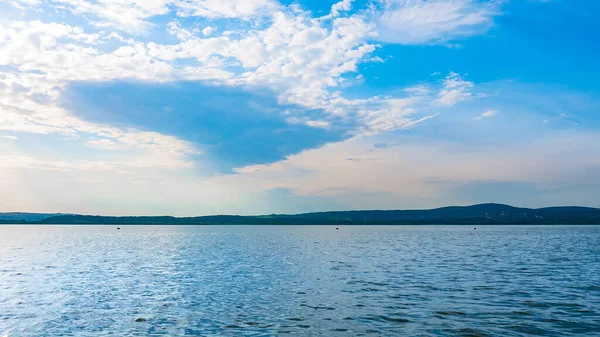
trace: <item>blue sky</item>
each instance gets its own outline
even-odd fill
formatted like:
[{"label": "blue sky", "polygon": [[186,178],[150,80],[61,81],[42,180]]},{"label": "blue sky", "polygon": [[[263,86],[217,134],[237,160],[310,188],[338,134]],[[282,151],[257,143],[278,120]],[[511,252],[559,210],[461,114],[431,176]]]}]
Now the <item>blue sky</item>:
[{"label": "blue sky", "polygon": [[374,208],[398,209],[499,202],[521,206],[578,205],[600,207],[600,61],[598,3],[581,0],[375,0],[309,1],[245,0],[0,0],[0,188],[0,211],[197,215],[223,213],[249,214]]}]

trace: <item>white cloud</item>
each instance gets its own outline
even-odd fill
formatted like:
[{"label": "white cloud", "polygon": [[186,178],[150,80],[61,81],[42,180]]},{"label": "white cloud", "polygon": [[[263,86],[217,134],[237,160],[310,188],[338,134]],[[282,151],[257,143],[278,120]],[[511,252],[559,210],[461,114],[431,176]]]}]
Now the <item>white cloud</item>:
[{"label": "white cloud", "polygon": [[[356,74],[360,64],[378,59],[372,55],[378,47],[368,42],[375,36],[375,28],[362,14],[318,19],[294,6],[284,7],[265,0],[244,4],[225,1],[199,1],[193,3],[195,10],[189,9],[188,14],[200,9],[219,11],[260,12],[260,8],[269,10],[270,20],[266,25],[244,25],[242,30],[230,33],[220,32],[210,25],[201,30],[192,26],[184,26],[175,18],[163,28],[180,41],[172,44],[163,44],[129,36],[124,37],[112,31],[92,28],[88,31],[80,27],[37,21],[14,21],[0,25],[0,65],[13,70],[1,74],[3,84],[0,88],[0,130],[62,135],[97,150],[126,150],[148,158],[145,164],[177,168],[192,165],[186,156],[199,151],[193,145],[170,136],[91,123],[79,119],[76,111],[67,111],[60,107],[59,96],[71,81],[109,81],[122,79],[164,82],[179,80],[210,80],[222,85],[233,85],[266,87],[278,94],[281,103],[292,103],[325,111],[323,116],[293,116],[289,119],[316,128],[330,128],[336,119],[353,126],[352,135],[362,135],[411,127],[432,118],[435,114],[417,113],[419,109],[438,99],[448,105],[465,98],[472,83],[465,81],[457,74],[452,74],[445,81],[446,92],[435,98],[428,86],[413,87],[396,97],[373,97],[362,99],[347,99],[338,91],[341,86],[352,85],[352,78],[362,79],[361,74]],[[107,1],[84,4],[81,8],[68,7],[77,14],[94,13],[108,20],[122,10],[124,19],[144,25],[146,18],[163,12],[164,1]],[[331,10],[349,10],[352,2],[344,0]],[[180,66],[178,61],[194,59],[197,64]],[[77,5],[78,0],[60,0],[63,5]],[[104,44],[109,41],[114,48],[105,48]]]},{"label": "white cloud", "polygon": [[9,135],[3,135],[2,138],[10,140],[18,140],[18,137]]},{"label": "white cloud", "polygon": [[424,85],[417,85],[415,86],[409,87],[402,90],[408,93],[420,95],[426,95],[430,93],[431,91],[432,90],[428,87]]},{"label": "white cloud", "polygon": [[7,3],[11,6],[17,9],[24,10],[31,6],[35,6],[41,4],[41,0],[2,0]]},{"label": "white cloud", "polygon": [[277,1],[267,0],[246,0],[242,1],[234,0],[176,0],[172,2],[176,6],[179,16],[194,16],[210,18],[239,18],[246,19],[254,15],[267,14],[279,7]]},{"label": "white cloud", "polygon": [[306,121],[305,124],[312,127],[321,128],[328,128],[330,125],[330,123],[326,121],[322,121],[308,120],[310,121]]},{"label": "white cloud", "polygon": [[[195,58],[204,67],[220,67],[236,61],[244,68],[243,72],[234,76],[231,81],[238,84],[265,85],[277,92],[281,93],[281,99],[288,102],[322,108],[331,88],[335,87],[343,81],[342,76],[347,73],[356,71],[358,65],[377,48],[365,41],[373,34],[373,27],[359,17],[339,18],[331,20],[331,27],[319,20],[313,20],[307,12],[297,11],[281,11],[273,14],[271,25],[263,29],[251,29],[239,36],[223,35],[216,37],[204,38],[192,37],[176,45],[149,44],[149,55],[163,62],[171,62],[178,59]],[[185,69],[185,73],[178,75],[184,77],[189,75],[189,69]]]},{"label": "white cloud", "polygon": [[[247,29],[243,34],[224,34],[219,36],[200,38],[198,29],[187,29],[175,20],[166,25],[167,30],[182,42],[175,44],[141,43],[131,39],[121,41],[121,46],[110,52],[101,51],[92,44],[84,45],[71,43],[75,41],[89,42],[102,41],[111,38],[108,33],[84,34],[83,29],[64,25],[19,22],[5,28],[7,38],[0,41],[0,64],[12,66],[24,71],[38,71],[44,73],[37,78],[26,76],[28,80],[35,80],[40,88],[32,88],[34,93],[46,95],[49,99],[58,97],[61,86],[70,81],[129,79],[168,81],[178,79],[208,79],[231,85],[253,85],[266,86],[278,93],[283,103],[291,103],[322,109],[331,114],[342,114],[345,106],[331,103],[339,101],[334,92],[338,86],[353,85],[343,76],[357,71],[359,63],[380,60],[372,56],[377,47],[367,42],[375,34],[373,25],[366,22],[364,17],[359,15],[331,18],[329,22],[311,19],[310,13],[294,8],[272,12],[270,26]],[[377,125],[387,129],[393,125],[409,125],[413,119],[406,117],[415,110],[403,109],[401,115],[396,108],[386,108],[387,98],[366,101],[359,114],[372,126]],[[199,65],[175,66],[177,60],[195,58]],[[333,10],[350,9],[351,1],[342,1],[334,6]],[[147,4],[132,2],[131,7],[161,8],[160,4]],[[240,64],[244,71],[234,73],[226,70],[228,66]],[[38,47],[30,42],[33,29],[37,40],[45,42]],[[194,3],[200,7],[217,4],[210,1]],[[18,101],[22,97],[12,99],[14,107],[24,107]],[[256,2],[257,6],[276,8],[266,2]],[[203,35],[212,34],[212,26],[204,28]],[[14,79],[20,83],[27,79],[22,74]],[[31,88],[31,82],[24,87]],[[320,123],[312,123],[316,128]]]},{"label": "white cloud", "polygon": [[73,129],[66,126],[62,123],[61,118],[49,111],[41,112],[37,112],[30,110],[20,108],[15,106],[0,104],[0,130],[26,132],[42,134],[59,134],[67,136],[73,136],[75,133]]},{"label": "white cloud", "polygon": [[113,140],[104,138],[105,139],[92,139],[86,142],[85,145],[92,148],[102,149],[109,150],[117,150],[120,148],[118,144],[114,141]]},{"label": "white cloud", "polygon": [[379,0],[382,10],[374,13],[378,24],[379,39],[386,42],[409,44],[434,43],[444,42],[454,38],[476,34],[486,31],[493,25],[493,19],[498,13],[498,1],[461,0]]},{"label": "white cloud", "polygon": [[443,87],[438,94],[438,103],[442,105],[447,107],[452,106],[460,102],[470,98],[473,95],[470,91],[474,85],[473,83],[465,80],[458,74],[452,71],[443,81]]},{"label": "white cloud", "polygon": [[99,19],[91,22],[99,27],[113,26],[131,33],[139,33],[147,29],[152,25],[146,20],[154,16],[166,14],[170,11],[167,5],[172,1],[166,0],[106,0],[94,2],[83,0],[51,0],[54,2],[64,6],[77,15],[86,14],[91,14]]},{"label": "white cloud", "polygon": [[485,111],[478,116],[473,119],[478,120],[480,120],[484,118],[487,118],[495,116],[500,112],[497,110],[493,110],[489,109]]},{"label": "white cloud", "polygon": [[331,15],[335,17],[340,15],[340,12],[344,11],[348,11],[351,10],[353,0],[342,0],[332,5],[331,10]]},{"label": "white cloud", "polygon": [[[154,25],[149,21],[152,17],[174,13],[181,17],[200,17],[213,19],[222,18],[238,18],[246,20],[254,16],[267,15],[280,6],[273,0],[246,0],[242,1],[234,0],[101,0],[97,1],[79,0],[47,0],[48,4],[59,10],[66,9],[77,15],[86,16],[94,26],[103,28],[112,27],[134,34],[143,33]],[[11,0],[12,7],[24,10],[33,9],[42,3],[38,0]]]},{"label": "white cloud", "polygon": [[380,105],[377,109],[370,109],[362,112],[364,127],[360,134],[370,134],[397,129],[404,129],[412,126],[413,119],[408,116],[415,112],[414,106],[422,100],[418,97],[410,97],[406,98],[385,99],[380,102],[376,100],[375,103]]},{"label": "white cloud", "polygon": [[179,40],[184,41],[188,40],[194,36],[197,32],[196,30],[191,31],[183,28],[180,23],[176,21],[172,21],[167,24],[167,31],[172,35],[178,38]]},{"label": "white cloud", "polygon": [[[0,130],[23,131],[46,134],[61,134],[75,139],[87,133],[86,146],[104,150],[123,148],[123,137],[132,137],[129,149],[135,145],[139,151],[151,151],[144,140],[146,134],[136,130],[124,130],[82,121],[73,114],[55,105],[62,89],[70,81],[108,81],[118,79],[131,79],[161,81],[184,79],[216,80],[224,85],[255,85],[269,87],[280,95],[281,102],[297,104],[326,111],[326,115],[319,118],[300,119],[304,124],[318,128],[327,128],[332,125],[328,115],[346,119],[352,118],[355,125],[352,135],[369,134],[390,130],[410,128],[431,118],[435,114],[416,114],[420,108],[437,100],[447,107],[469,97],[469,89],[474,85],[452,72],[444,82],[444,88],[437,97],[432,97],[429,87],[423,85],[405,89],[406,97],[373,97],[365,99],[345,99],[335,89],[348,81],[343,76],[356,71],[359,63],[369,59],[376,47],[366,42],[373,32],[373,28],[360,17],[344,17],[331,19],[331,27],[319,20],[312,20],[306,12],[276,12],[273,23],[269,27],[248,30],[247,34],[238,37],[222,35],[214,37],[200,38],[195,30],[188,30],[176,22],[168,24],[167,29],[181,41],[176,44],[141,43],[131,40],[121,41],[122,45],[111,51],[102,51],[93,44],[77,45],[72,41],[91,41],[81,28],[53,24],[16,22],[3,29],[5,38],[0,39],[0,63],[23,71],[6,75],[7,91],[3,97],[0,89],[1,107],[5,112],[0,119]],[[184,142],[178,142],[170,137],[154,135],[155,143],[152,148],[171,154],[169,161],[178,163],[184,155],[198,150]],[[176,60],[194,58],[200,63],[194,66],[175,66]],[[235,73],[224,70],[232,62],[238,62],[245,71]],[[35,34],[40,47],[36,47],[27,37]],[[27,92],[14,92],[15,84],[27,88]],[[93,41],[104,41],[107,35],[98,33]]]},{"label": "white cloud", "polygon": [[215,28],[211,26],[206,26],[202,31],[202,32],[204,36],[208,36],[215,32],[216,28]]}]

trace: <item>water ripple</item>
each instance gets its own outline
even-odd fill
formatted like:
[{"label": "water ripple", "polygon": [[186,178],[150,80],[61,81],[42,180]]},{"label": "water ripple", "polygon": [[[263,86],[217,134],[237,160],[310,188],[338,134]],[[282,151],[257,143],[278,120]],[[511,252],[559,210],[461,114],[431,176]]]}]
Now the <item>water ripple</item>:
[{"label": "water ripple", "polygon": [[222,226],[181,227],[177,226],[121,226],[120,232],[111,226],[0,226],[0,337],[75,336],[270,336],[282,334],[312,336],[600,336],[600,226],[477,226],[477,232],[461,226],[373,226],[336,228],[325,226],[286,226],[282,227]]}]

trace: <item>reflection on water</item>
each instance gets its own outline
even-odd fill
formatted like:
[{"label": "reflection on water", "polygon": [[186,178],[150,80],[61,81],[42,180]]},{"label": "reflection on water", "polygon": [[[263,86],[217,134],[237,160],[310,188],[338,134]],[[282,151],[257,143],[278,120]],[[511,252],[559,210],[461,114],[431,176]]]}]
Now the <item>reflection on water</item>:
[{"label": "reflection on water", "polygon": [[424,226],[372,227],[284,226],[201,226],[196,227],[140,226],[66,226],[32,227],[0,226],[0,336],[270,336],[284,334],[307,336],[467,336],[600,335],[600,227],[555,227],[481,226],[474,227]]}]

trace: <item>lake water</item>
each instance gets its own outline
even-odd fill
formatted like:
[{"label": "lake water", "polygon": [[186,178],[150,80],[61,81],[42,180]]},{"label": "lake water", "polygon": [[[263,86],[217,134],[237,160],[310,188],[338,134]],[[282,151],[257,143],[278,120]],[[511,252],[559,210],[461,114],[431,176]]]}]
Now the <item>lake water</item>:
[{"label": "lake water", "polygon": [[273,336],[283,334],[312,336],[600,336],[600,226],[477,226],[476,230],[471,226],[344,226],[338,230],[330,226],[123,226],[119,231],[113,226],[0,226],[0,336]]}]

